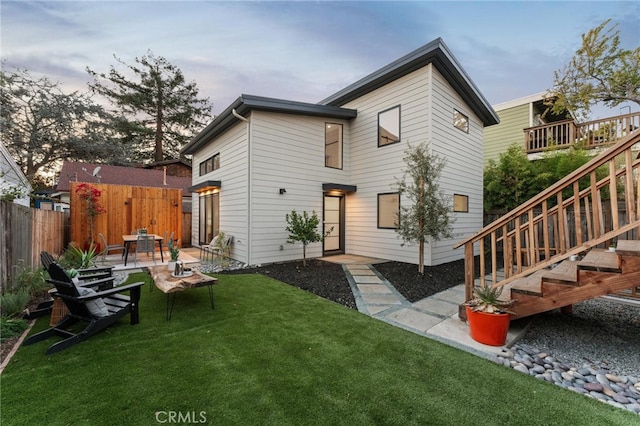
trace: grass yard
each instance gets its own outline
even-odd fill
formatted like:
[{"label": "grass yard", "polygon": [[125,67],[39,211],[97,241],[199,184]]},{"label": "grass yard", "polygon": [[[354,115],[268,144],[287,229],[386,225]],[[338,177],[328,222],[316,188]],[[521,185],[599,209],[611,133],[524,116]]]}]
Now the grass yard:
[{"label": "grass yard", "polygon": [[[275,280],[254,274],[222,276],[214,288],[215,310],[211,310],[206,287],[178,294],[171,321],[165,321],[165,294],[143,286],[139,324],[131,327],[126,319],[82,343],[50,357],[43,354],[55,338],[19,349],[1,377],[1,425],[149,425],[176,421],[224,425],[319,425],[424,424],[447,425],[549,424],[566,425],[637,425],[639,416],[537,380],[491,362],[387,324]],[[31,333],[47,328],[48,318],[40,319]],[[134,274],[129,281],[148,280],[146,274]]]}]

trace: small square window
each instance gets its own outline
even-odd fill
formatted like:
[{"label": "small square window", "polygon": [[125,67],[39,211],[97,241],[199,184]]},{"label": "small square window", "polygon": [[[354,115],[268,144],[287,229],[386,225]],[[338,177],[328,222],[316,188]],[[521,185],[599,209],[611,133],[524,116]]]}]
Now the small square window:
[{"label": "small square window", "polygon": [[453,119],[453,123],[454,127],[455,127],[466,133],[469,133],[469,121],[467,116],[458,111],[459,110],[454,109]]},{"label": "small square window", "polygon": [[465,212],[465,213],[469,211],[468,204],[468,196],[464,195],[456,194],[454,194],[453,199],[453,211],[456,212]]},{"label": "small square window", "polygon": [[379,147],[399,142],[400,140],[400,106],[396,106],[388,110],[378,113],[378,145]]},{"label": "small square window", "polygon": [[398,223],[400,207],[400,198],[399,193],[387,193],[385,194],[378,194],[378,228],[393,229],[398,228]]}]

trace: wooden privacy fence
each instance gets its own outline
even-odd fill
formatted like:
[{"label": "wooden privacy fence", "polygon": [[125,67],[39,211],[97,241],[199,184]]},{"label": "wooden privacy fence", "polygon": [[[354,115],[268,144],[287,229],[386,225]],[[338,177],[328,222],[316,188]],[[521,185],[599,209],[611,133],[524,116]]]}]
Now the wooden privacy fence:
[{"label": "wooden privacy fence", "polygon": [[21,267],[30,267],[37,268],[40,264],[39,255],[41,251],[47,251],[56,254],[61,254],[68,241],[68,229],[69,217],[68,213],[30,208],[6,201],[0,201],[0,292],[9,289]]},{"label": "wooden privacy fence", "polygon": [[[137,229],[145,227],[149,234],[163,235],[166,230],[169,234],[174,231],[174,238],[179,240],[182,236],[183,224],[182,211],[182,190],[178,189],[102,184],[92,183],[91,186],[103,192],[98,200],[107,211],[94,217],[94,242],[99,243],[98,233],[104,234],[108,244],[123,243],[122,236],[128,234]],[[71,240],[82,247],[88,243],[90,232],[86,213],[87,207],[76,192],[76,188],[82,182],[72,182],[70,189],[70,206]]]}]

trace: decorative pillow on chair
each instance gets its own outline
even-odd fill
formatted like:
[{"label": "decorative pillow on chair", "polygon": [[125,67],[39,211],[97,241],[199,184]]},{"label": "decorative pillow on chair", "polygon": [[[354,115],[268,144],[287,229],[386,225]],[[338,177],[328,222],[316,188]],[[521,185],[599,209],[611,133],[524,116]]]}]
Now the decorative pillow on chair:
[{"label": "decorative pillow on chair", "polygon": [[[109,315],[109,312],[107,306],[101,298],[97,298],[92,300],[86,301],[85,303],[90,313],[96,317],[105,317]],[[81,286],[77,286],[78,293],[82,296],[92,295],[97,293],[93,289]]]}]

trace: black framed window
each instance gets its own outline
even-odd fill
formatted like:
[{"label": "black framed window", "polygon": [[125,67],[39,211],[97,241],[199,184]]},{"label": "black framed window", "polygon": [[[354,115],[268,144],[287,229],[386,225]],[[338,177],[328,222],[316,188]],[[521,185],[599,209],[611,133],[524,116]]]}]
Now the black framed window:
[{"label": "black framed window", "polygon": [[456,212],[461,212],[468,213],[469,211],[469,203],[468,205],[469,198],[467,195],[455,194],[453,196],[453,211]]},{"label": "black framed window", "polygon": [[454,108],[453,119],[453,126],[466,133],[469,133],[469,120],[467,116],[463,114],[459,111],[455,109]]},{"label": "black framed window", "polygon": [[200,177],[204,175],[220,168],[220,154],[218,153],[200,163],[199,167],[199,171]]},{"label": "black framed window", "polygon": [[342,124],[332,123],[325,123],[325,167],[341,169],[343,168],[343,128]]},{"label": "black framed window", "polygon": [[383,111],[378,114],[378,147],[400,142],[400,107],[399,105],[384,111]]},{"label": "black framed window", "polygon": [[199,244],[209,244],[215,235],[217,235],[219,231],[219,192],[205,195],[199,197]]},{"label": "black framed window", "polygon": [[399,193],[385,193],[381,194],[378,194],[378,215],[377,224],[378,228],[389,229],[394,229],[398,228],[398,224],[400,208],[400,197]]}]

